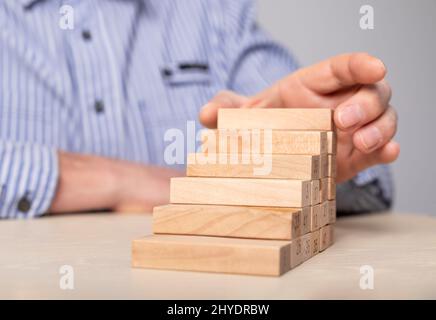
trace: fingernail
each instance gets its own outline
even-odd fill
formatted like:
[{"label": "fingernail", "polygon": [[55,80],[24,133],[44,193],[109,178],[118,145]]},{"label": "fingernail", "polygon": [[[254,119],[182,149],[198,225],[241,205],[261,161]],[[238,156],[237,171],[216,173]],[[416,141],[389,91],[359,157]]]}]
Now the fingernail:
[{"label": "fingernail", "polygon": [[203,110],[208,108],[211,104],[212,103],[206,103],[206,104],[202,106],[200,110]]},{"label": "fingernail", "polygon": [[379,68],[384,71],[386,71],[386,67],[383,61],[379,59],[375,59],[375,63],[377,66]]},{"label": "fingernail", "polygon": [[366,129],[362,132],[360,133],[360,137],[363,144],[366,149],[369,150],[373,149],[379,145],[379,144],[382,140],[382,135],[380,131],[377,127],[373,126]]},{"label": "fingernail", "polygon": [[360,106],[356,104],[345,107],[339,111],[338,121],[339,120],[341,126],[345,129],[350,128],[356,125],[362,120],[363,120],[363,114],[362,110]]}]

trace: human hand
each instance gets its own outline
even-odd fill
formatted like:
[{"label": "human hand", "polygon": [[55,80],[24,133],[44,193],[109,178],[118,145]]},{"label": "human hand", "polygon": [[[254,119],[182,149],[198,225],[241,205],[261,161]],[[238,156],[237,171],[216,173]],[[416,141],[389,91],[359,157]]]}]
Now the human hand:
[{"label": "human hand", "polygon": [[167,203],[169,199],[170,178],[174,176],[182,176],[183,172],[165,168],[134,163],[96,156],[59,152],[59,178],[55,195],[48,212],[55,213],[69,212],[67,213],[101,210],[110,210],[121,213],[142,212],[151,212],[154,206]]},{"label": "human hand", "polygon": [[117,179],[119,183],[116,194],[116,201],[113,206],[112,210],[121,213],[132,213],[151,212],[154,206],[165,204],[169,202],[170,186],[170,177],[183,176],[183,172],[162,167],[152,166],[147,166],[129,163],[129,165],[121,166],[117,171]]},{"label": "human hand", "polygon": [[257,95],[250,97],[242,96],[230,91],[224,91],[217,94],[200,112],[200,121],[207,127],[212,128],[216,127],[217,119],[217,109],[222,108],[254,108],[258,107],[271,108],[330,108],[335,110],[334,119],[338,134],[337,155],[337,182],[343,182],[355,176],[358,172],[377,164],[393,162],[399,155],[400,149],[398,144],[392,140],[396,132],[397,126],[397,113],[390,104],[391,90],[385,79],[386,69],[384,65],[380,60],[365,53],[353,53],[340,55],[306,68],[301,69],[280,80],[270,87]]}]

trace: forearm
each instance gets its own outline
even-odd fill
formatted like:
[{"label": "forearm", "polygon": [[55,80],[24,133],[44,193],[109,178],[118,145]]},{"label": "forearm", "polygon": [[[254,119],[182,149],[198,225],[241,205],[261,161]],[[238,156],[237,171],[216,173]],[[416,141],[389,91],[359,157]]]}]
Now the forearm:
[{"label": "forearm", "polygon": [[120,165],[118,161],[96,156],[59,152],[59,178],[55,195],[49,210],[50,213],[73,212],[88,210],[109,209],[114,207],[117,200],[117,174]]},{"label": "forearm", "polygon": [[60,152],[59,157],[59,179],[55,195],[49,210],[50,213],[73,212],[78,212],[98,210],[109,210],[121,212],[150,212],[154,206],[167,203],[169,199],[169,185],[171,177],[184,174],[174,170],[165,168],[139,164],[126,161],[116,160],[97,156],[66,153]]}]

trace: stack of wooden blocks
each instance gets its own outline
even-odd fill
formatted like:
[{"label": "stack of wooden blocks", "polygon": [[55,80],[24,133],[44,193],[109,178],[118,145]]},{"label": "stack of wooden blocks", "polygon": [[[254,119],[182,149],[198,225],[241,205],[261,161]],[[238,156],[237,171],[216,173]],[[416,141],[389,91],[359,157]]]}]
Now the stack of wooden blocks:
[{"label": "stack of wooden blocks", "polygon": [[[335,160],[336,140],[331,109],[220,109],[218,116],[218,130],[208,130],[203,136],[203,142],[209,142],[200,152],[188,156],[187,177],[172,178],[170,200],[171,204],[154,208],[153,216],[153,235],[132,242],[132,267],[278,276],[299,265],[333,244],[334,224],[336,220],[335,183],[336,164]],[[254,137],[260,138],[257,144],[260,157],[269,157],[269,167],[260,174],[255,174],[256,169],[260,170],[260,165],[250,156],[255,148]],[[248,142],[243,140],[248,131],[251,138]],[[209,159],[226,161],[203,161]],[[238,141],[233,146],[230,141]]]}]

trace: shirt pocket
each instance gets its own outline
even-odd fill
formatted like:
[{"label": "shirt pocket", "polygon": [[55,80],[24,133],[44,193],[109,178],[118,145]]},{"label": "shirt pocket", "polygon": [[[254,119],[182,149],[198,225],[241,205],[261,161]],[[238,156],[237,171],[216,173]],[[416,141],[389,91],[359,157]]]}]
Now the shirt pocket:
[{"label": "shirt pocket", "polygon": [[217,91],[216,84],[212,75],[209,63],[206,59],[191,59],[187,60],[175,60],[161,64],[159,68],[161,83],[158,87],[163,90],[159,92],[149,92],[151,99],[143,97],[150,102],[145,106],[154,110],[154,117],[147,119],[150,121],[149,126],[156,127],[156,126],[173,127],[186,126],[186,121],[198,121],[198,113],[202,106],[210,100]]},{"label": "shirt pocket", "polygon": [[186,85],[187,86],[193,86],[197,85],[202,86],[208,86],[212,84],[212,79],[210,71],[210,66],[207,60],[193,60],[191,61],[173,61],[167,63],[161,67],[161,72],[162,78],[164,82],[167,86],[172,86],[174,87]]}]

